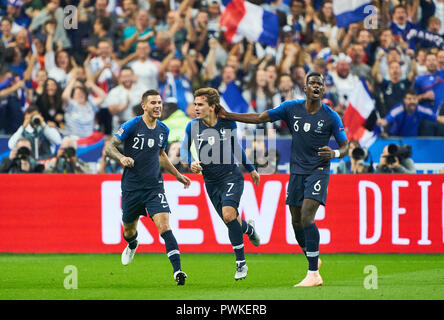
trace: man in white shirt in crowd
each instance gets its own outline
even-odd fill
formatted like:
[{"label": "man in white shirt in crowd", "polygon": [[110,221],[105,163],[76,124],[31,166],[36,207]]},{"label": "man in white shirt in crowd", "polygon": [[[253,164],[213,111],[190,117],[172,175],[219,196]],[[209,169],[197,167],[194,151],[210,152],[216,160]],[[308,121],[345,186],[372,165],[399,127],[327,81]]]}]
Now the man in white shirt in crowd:
[{"label": "man in white shirt in crowd", "polygon": [[103,104],[104,107],[107,107],[110,112],[113,116],[113,133],[119,128],[121,124],[129,120],[133,117],[132,112],[132,107],[140,103],[140,100],[143,94],[147,89],[143,86],[136,82],[135,75],[132,68],[126,66],[121,68],[119,78],[119,85],[115,87],[109,92],[108,96]]},{"label": "man in white shirt in crowd", "polygon": [[136,59],[129,63],[129,66],[137,77],[137,81],[138,85],[143,86],[146,90],[153,89],[158,89],[158,75],[160,67],[160,63],[156,60],[150,58],[150,54],[151,50],[149,43],[145,41],[138,41],[136,49]]}]

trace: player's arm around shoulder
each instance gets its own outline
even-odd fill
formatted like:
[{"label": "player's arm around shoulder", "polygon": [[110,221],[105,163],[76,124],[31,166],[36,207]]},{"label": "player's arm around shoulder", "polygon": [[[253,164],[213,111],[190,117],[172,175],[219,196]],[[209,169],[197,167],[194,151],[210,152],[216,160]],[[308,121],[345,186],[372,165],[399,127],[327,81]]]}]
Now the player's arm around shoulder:
[{"label": "player's arm around shoulder", "polygon": [[181,174],[174,166],[169,159],[167,154],[166,153],[164,148],[163,147],[160,151],[159,156],[159,162],[160,166],[176,177],[176,179],[184,185],[184,188],[188,188],[191,184],[191,180],[187,177],[186,176]]},{"label": "player's arm around shoulder", "polygon": [[111,142],[106,145],[105,150],[106,156],[111,157],[109,158],[113,159],[118,162],[124,167],[133,167],[134,165],[134,159],[125,156],[119,152],[118,147],[121,143],[122,141],[116,136],[112,136],[112,137],[110,141]]}]

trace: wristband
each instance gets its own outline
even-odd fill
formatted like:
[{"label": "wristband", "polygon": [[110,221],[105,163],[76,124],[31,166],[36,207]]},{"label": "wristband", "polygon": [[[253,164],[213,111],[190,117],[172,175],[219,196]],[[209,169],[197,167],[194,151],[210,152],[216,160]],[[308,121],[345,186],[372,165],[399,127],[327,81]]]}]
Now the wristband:
[{"label": "wristband", "polygon": [[333,150],[334,152],[335,158],[339,158],[340,157],[340,153],[339,150]]}]

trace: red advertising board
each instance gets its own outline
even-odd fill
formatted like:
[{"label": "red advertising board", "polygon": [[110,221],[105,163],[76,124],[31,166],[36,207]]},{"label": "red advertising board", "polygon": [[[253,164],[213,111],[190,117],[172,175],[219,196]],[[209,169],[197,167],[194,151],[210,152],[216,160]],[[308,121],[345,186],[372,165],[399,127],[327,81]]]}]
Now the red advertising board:
[{"label": "red advertising board", "polygon": [[[388,252],[411,253],[444,253],[444,177],[440,175],[331,175],[326,208],[320,207],[316,216],[316,223],[320,231],[320,251],[324,253],[345,252],[379,253]],[[120,175],[11,175],[0,175],[0,252],[58,252],[62,253],[121,252],[126,245],[122,237],[120,185]],[[170,175],[165,175],[166,196],[171,209],[170,224],[178,242],[181,252],[231,252],[227,229],[215,211],[207,197],[202,177],[197,175],[188,175],[193,180],[190,188],[186,189]],[[300,252],[292,230],[289,209],[284,205],[289,175],[273,175],[262,175],[260,187],[255,187],[247,175],[239,210],[244,219],[254,219],[263,245],[255,247],[245,240],[246,252],[279,253]],[[140,220],[138,228],[140,245],[137,252],[164,252],[164,246],[152,221],[145,217]]]}]

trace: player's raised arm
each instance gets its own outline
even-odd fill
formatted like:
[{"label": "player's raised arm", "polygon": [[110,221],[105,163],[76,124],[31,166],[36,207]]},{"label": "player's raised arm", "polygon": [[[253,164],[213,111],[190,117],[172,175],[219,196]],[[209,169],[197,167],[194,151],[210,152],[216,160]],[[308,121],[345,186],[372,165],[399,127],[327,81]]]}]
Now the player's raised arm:
[{"label": "player's raised arm", "polygon": [[259,124],[268,122],[272,121],[269,115],[265,110],[264,112],[260,114],[254,113],[237,113],[227,112],[223,107],[219,105],[218,108],[218,112],[217,114],[220,118],[235,121],[246,123]]}]

